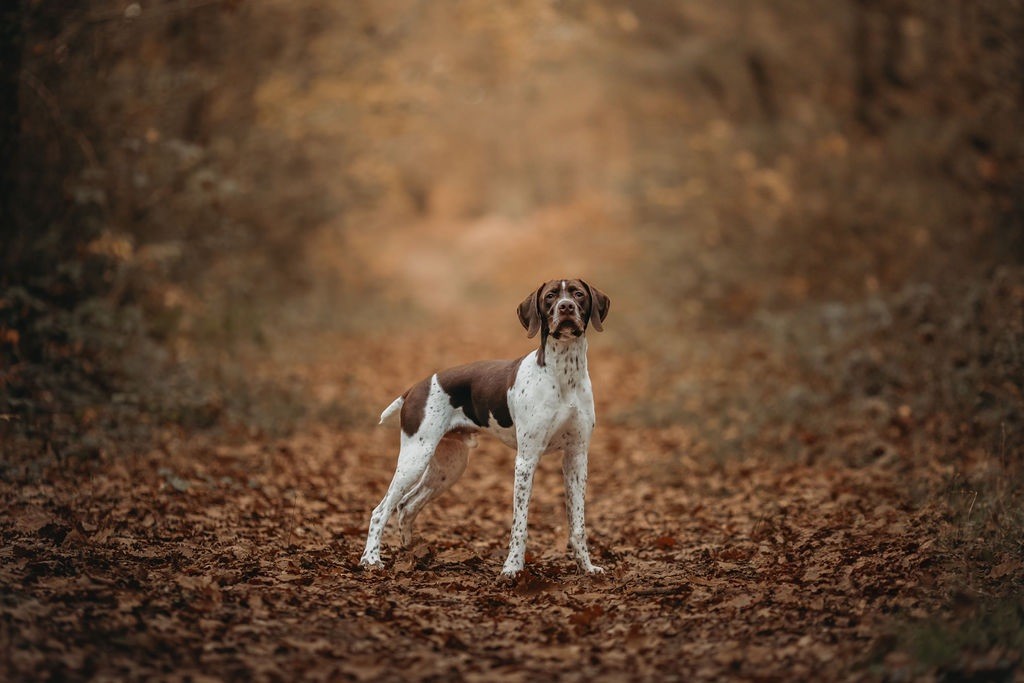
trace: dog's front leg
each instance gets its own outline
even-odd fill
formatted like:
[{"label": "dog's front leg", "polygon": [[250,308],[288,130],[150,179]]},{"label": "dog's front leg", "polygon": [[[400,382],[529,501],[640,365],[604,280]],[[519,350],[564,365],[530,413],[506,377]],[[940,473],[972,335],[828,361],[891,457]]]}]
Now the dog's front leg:
[{"label": "dog's front leg", "polygon": [[592,564],[588,549],[585,522],[585,495],[587,483],[588,465],[587,445],[583,444],[566,450],[563,459],[563,472],[565,487],[567,520],[569,529],[569,543],[579,568],[586,573],[603,573],[603,568]]},{"label": "dog's front leg", "polygon": [[503,567],[502,576],[513,578],[523,569],[527,536],[528,507],[531,498],[534,474],[543,449],[535,445],[520,443],[515,462],[515,472],[513,502],[513,518],[508,555]]}]

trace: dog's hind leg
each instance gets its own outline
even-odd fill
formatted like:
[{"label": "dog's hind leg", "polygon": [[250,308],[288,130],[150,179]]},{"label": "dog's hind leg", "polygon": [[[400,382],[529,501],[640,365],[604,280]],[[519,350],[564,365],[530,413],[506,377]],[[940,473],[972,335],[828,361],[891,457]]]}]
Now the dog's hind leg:
[{"label": "dog's hind leg", "polygon": [[417,516],[427,504],[448,490],[461,476],[465,470],[468,458],[469,449],[476,444],[475,439],[471,434],[448,433],[438,444],[425,472],[413,488],[407,492],[398,504],[398,519],[401,536],[402,545],[406,547],[412,544],[414,523]]},{"label": "dog's hind leg", "polygon": [[429,465],[439,439],[431,440],[405,438],[403,433],[403,443],[399,454],[397,467],[387,492],[381,501],[372,512],[365,548],[359,563],[364,566],[376,566],[381,564],[380,553],[381,537],[388,521],[395,508],[408,491],[422,478]]}]

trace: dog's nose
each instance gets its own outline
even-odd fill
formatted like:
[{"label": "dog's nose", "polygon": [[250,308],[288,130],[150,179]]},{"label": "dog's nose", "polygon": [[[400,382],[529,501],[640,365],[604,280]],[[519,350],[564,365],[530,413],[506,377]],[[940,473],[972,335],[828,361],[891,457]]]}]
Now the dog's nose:
[{"label": "dog's nose", "polygon": [[574,312],[574,304],[570,301],[564,300],[558,303],[557,309],[559,313],[565,314],[569,314]]}]

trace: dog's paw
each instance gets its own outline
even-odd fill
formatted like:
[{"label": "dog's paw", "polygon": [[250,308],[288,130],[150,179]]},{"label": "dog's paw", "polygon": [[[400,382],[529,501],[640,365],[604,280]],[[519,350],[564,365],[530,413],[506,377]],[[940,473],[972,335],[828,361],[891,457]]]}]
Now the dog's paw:
[{"label": "dog's paw", "polygon": [[502,570],[498,578],[499,582],[504,583],[511,584],[516,582],[523,572],[523,568],[510,567],[506,566]]},{"label": "dog's paw", "polygon": [[384,565],[379,557],[370,557],[364,556],[360,559],[359,566],[363,569],[369,571],[384,571]]},{"label": "dog's paw", "polygon": [[599,576],[605,574],[605,570],[602,566],[592,565],[589,567],[584,569],[585,573],[592,576]]}]

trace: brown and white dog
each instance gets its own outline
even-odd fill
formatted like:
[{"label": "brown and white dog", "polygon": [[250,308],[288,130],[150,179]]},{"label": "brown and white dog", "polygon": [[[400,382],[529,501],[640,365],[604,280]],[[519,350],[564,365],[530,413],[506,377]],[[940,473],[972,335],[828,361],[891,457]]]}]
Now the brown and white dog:
[{"label": "brown and white dog", "polygon": [[391,514],[397,507],[403,546],[411,543],[414,519],[426,504],[451,487],[465,469],[469,448],[475,445],[475,432],[482,429],[496,435],[505,444],[516,449],[513,519],[509,552],[501,574],[512,577],[523,569],[527,532],[527,517],[535,469],[543,452],[563,450],[563,469],[570,545],[579,568],[589,574],[604,571],[590,561],[585,529],[584,508],[589,443],[595,420],[593,394],[587,366],[585,333],[589,324],[600,332],[609,309],[609,297],[580,279],[566,279],[545,282],[518,306],[518,316],[530,339],[540,333],[540,347],[515,360],[480,361],[435,373],[414,385],[382,411],[381,424],[400,410],[401,442],[396,471],[386,494],[371,516],[367,540],[360,564],[369,567],[379,567],[381,536]]}]

